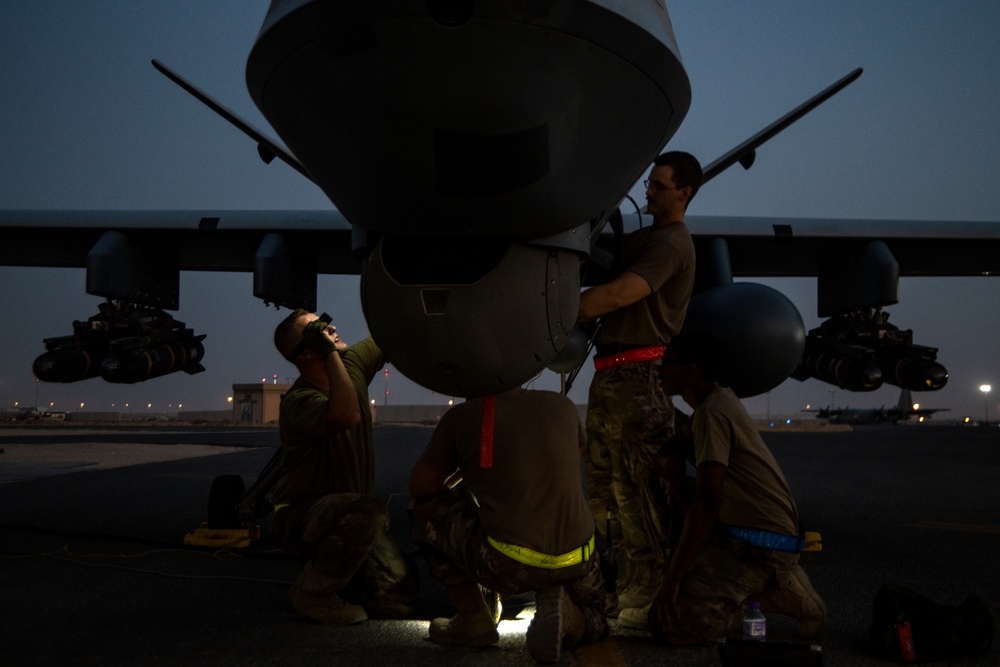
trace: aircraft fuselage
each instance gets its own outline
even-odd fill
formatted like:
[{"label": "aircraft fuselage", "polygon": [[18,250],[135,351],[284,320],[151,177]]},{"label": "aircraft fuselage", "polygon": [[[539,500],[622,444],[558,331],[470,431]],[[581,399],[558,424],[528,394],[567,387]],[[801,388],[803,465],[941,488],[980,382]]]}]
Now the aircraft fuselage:
[{"label": "aircraft fuselage", "polygon": [[680,125],[690,105],[690,83],[681,62],[666,10],[661,0],[566,0],[493,2],[404,0],[374,1],[278,0],[271,5],[246,67],[249,91],[260,110],[338,209],[355,223],[379,232],[412,235],[467,234],[535,238],[566,231],[613,209]]},{"label": "aircraft fuselage", "polygon": [[[355,227],[355,245],[365,256],[360,295],[369,330],[401,372],[422,385],[442,394],[471,396],[495,393],[521,385],[542,370],[564,346],[577,317],[580,284],[579,260],[589,254],[591,227],[609,216],[679,126],[690,105],[690,83],[681,62],[665,6],[658,0],[569,0],[486,2],[467,0],[337,1],[275,0],[246,64],[248,88],[254,101],[302,166]],[[419,248],[434,248],[433,257],[420,255]]]}]

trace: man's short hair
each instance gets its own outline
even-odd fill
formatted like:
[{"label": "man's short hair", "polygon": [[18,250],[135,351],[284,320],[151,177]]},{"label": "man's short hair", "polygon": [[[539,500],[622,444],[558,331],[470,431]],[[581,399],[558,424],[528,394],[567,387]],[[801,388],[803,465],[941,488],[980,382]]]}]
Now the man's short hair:
[{"label": "man's short hair", "polygon": [[699,162],[694,156],[686,152],[678,151],[668,151],[657,156],[652,163],[656,166],[670,166],[673,171],[673,179],[677,187],[682,188],[691,187],[691,196],[688,201],[688,205],[699,190],[703,180],[703,171]]},{"label": "man's short hair", "polygon": [[296,309],[277,326],[274,333],[274,342],[275,346],[281,355],[287,360],[293,363],[296,361],[291,356],[302,339],[301,334],[297,329],[296,324],[298,320],[305,316],[311,312],[300,308]]},{"label": "man's short hair", "polygon": [[711,382],[717,381],[721,366],[721,343],[712,335],[704,332],[690,331],[685,331],[672,338],[669,344],[669,349],[678,360],[683,363],[693,363],[698,367],[703,380]]}]

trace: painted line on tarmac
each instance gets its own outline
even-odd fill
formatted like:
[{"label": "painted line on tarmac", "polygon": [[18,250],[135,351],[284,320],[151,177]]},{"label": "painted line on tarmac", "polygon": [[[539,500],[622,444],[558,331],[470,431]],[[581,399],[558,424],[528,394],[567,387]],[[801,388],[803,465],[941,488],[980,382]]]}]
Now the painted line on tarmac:
[{"label": "painted line on tarmac", "polygon": [[919,528],[926,528],[938,530],[948,530],[962,532],[982,533],[991,534],[1000,534],[1000,526],[992,525],[970,524],[935,522],[923,522],[914,525]]},{"label": "painted line on tarmac", "polygon": [[614,637],[609,636],[601,641],[585,645],[573,650],[573,656],[577,665],[581,667],[625,667],[626,663]]}]

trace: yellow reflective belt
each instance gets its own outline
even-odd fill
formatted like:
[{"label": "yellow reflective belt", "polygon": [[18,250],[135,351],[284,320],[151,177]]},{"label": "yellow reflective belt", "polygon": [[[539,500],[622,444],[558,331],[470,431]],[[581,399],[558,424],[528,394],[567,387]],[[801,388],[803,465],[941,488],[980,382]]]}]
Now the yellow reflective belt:
[{"label": "yellow reflective belt", "polygon": [[274,505],[274,512],[276,512],[281,509],[288,506],[288,503],[283,503],[279,504]]},{"label": "yellow reflective belt", "polygon": [[525,547],[500,542],[491,537],[487,538],[490,545],[507,556],[519,562],[533,566],[548,569],[554,569],[566,567],[587,561],[594,552],[595,538],[591,535],[589,542],[570,552],[556,556],[540,553]]}]

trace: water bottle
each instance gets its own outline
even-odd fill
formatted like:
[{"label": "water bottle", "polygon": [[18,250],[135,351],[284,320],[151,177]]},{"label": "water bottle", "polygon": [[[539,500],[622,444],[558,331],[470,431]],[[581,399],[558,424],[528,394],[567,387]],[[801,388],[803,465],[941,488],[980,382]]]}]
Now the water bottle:
[{"label": "water bottle", "polygon": [[762,642],[766,640],[766,618],[760,610],[760,603],[757,601],[751,601],[743,621],[743,640],[749,640],[760,641]]}]

